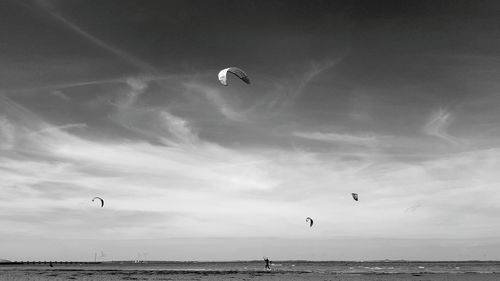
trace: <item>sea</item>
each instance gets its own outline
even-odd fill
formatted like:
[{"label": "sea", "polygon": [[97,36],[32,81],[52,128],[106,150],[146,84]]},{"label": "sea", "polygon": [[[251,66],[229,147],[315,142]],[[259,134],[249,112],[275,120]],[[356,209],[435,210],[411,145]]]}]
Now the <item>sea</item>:
[{"label": "sea", "polygon": [[[495,273],[500,273],[500,261],[376,261],[271,261],[271,272],[292,273],[346,274],[430,274],[447,273],[451,274],[476,273],[482,274]],[[192,261],[181,262],[153,261],[114,261],[95,263],[81,263],[77,262],[67,263],[54,262],[50,268],[49,263],[27,264],[0,264],[0,271],[9,270],[32,270],[51,269],[67,270],[106,271],[132,271],[137,272],[160,271],[180,273],[215,272],[237,273],[254,272],[266,272],[264,261],[253,261],[214,262]]]}]

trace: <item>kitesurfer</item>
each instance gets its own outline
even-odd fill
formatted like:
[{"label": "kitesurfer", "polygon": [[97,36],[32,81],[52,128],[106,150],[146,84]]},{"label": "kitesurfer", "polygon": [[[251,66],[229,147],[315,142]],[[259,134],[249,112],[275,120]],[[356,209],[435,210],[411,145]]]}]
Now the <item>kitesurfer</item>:
[{"label": "kitesurfer", "polygon": [[266,257],[264,258],[265,264],[265,270],[271,270],[270,265],[271,261]]}]

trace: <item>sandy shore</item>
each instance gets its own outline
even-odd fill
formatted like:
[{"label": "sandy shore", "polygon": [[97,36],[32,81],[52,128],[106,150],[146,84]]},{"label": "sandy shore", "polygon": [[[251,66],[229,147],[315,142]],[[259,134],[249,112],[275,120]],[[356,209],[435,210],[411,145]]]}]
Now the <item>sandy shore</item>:
[{"label": "sandy shore", "polygon": [[15,269],[11,270],[0,270],[0,280],[4,281],[25,280],[31,281],[56,280],[105,280],[109,281],[120,280],[192,280],[203,281],[230,280],[234,281],[245,280],[274,280],[272,281],[285,280],[293,281],[297,280],[324,281],[328,280],[337,281],[381,281],[385,280],[394,281],[410,280],[421,281],[495,281],[500,280],[500,273],[482,274],[471,273],[459,274],[335,274],[284,272],[248,272],[226,271],[158,271],[114,270],[83,270],[37,269],[33,270],[21,269]]}]

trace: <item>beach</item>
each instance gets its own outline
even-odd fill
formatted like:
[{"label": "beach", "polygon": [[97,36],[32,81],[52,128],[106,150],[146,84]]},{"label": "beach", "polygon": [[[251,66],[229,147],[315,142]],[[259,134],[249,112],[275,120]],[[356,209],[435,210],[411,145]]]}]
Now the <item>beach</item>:
[{"label": "beach", "polygon": [[329,280],[360,281],[390,281],[394,280],[437,281],[487,281],[500,280],[500,273],[477,274],[475,273],[455,274],[451,273],[431,274],[376,274],[371,273],[367,274],[334,274],[294,272],[245,272],[223,271],[146,271],[124,270],[75,270],[43,269],[35,270],[15,269],[13,270],[0,270],[0,280],[6,281],[23,280],[33,281],[56,280],[105,280],[109,281],[128,280],[193,280],[204,281],[227,280],[237,281],[250,280],[271,280],[275,281],[282,280],[298,280],[321,281]]}]

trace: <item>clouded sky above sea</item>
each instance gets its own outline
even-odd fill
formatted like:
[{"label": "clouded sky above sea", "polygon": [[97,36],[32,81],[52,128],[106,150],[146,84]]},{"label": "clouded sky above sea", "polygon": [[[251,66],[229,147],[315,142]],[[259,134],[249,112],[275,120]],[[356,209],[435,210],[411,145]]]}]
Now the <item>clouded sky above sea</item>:
[{"label": "clouded sky above sea", "polygon": [[[0,2],[0,238],[1,258],[16,260],[43,259],[93,260],[94,252],[106,251],[106,259],[132,259],[147,251],[150,259],[220,260],[257,259],[264,255],[281,259],[500,259],[500,188],[500,5],[494,1],[160,1],[11,1]],[[219,69],[237,65],[249,74],[251,86],[231,76],[226,88],[216,79]],[[96,195],[105,199],[104,209],[90,200]],[[304,218],[314,217],[315,225],[310,229]],[[359,203],[351,199],[351,192],[359,193]]]}]

